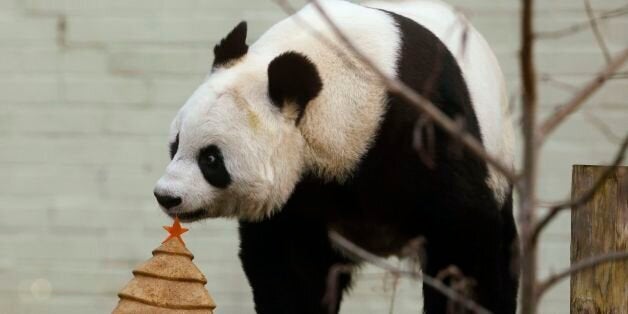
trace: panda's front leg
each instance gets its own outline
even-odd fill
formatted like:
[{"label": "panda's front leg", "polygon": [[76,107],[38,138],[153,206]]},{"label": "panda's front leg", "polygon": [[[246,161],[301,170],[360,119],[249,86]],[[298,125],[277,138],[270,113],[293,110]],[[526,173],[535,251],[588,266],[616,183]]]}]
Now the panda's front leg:
[{"label": "panda's front leg", "polygon": [[[327,291],[327,281],[330,268],[334,265],[348,263],[330,245],[326,226],[324,222],[283,211],[261,222],[240,222],[240,257],[246,275],[252,288],[257,314],[301,314],[338,313],[343,291],[350,283],[350,274],[341,274],[335,286],[336,291]],[[336,295],[335,304],[330,305],[335,309],[331,313],[325,298],[327,292]]]}]

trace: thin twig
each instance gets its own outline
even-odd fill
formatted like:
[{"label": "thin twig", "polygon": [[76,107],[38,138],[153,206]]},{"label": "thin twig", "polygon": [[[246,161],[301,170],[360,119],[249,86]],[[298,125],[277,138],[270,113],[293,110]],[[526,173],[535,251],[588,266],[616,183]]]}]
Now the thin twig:
[{"label": "thin twig", "polygon": [[617,135],[605,121],[595,115],[588,107],[583,110],[583,115],[585,119],[603,135],[608,141],[614,145],[621,145],[622,141],[621,136]]},{"label": "thin twig", "polygon": [[628,48],[626,48],[614,58],[596,75],[596,77],[579,90],[565,105],[559,107],[554,114],[549,117],[541,124],[539,134],[539,143],[545,140],[550,133],[566,118],[572,113],[576,111],[585,101],[603,86],[606,81],[628,60]]},{"label": "thin twig", "polygon": [[567,36],[572,35],[585,30],[591,27],[591,19],[595,21],[605,20],[619,17],[624,16],[628,14],[628,4],[619,8],[604,12],[596,17],[589,18],[589,20],[580,22],[578,23],[562,29],[552,31],[538,32],[535,35],[536,38],[540,40],[549,39],[556,39]]},{"label": "thin twig", "polygon": [[626,15],[627,13],[628,15],[628,4],[625,5],[618,8],[607,11],[601,14],[602,17],[605,18],[612,18]]},{"label": "thin twig", "polygon": [[553,205],[550,207],[548,212],[537,224],[534,229],[531,240],[536,241],[543,230],[561,210],[572,208],[570,209],[574,210],[589,201],[604,184],[617,167],[623,162],[628,145],[628,134],[624,139],[622,144],[611,165],[605,168],[603,172],[595,182],[591,188],[577,199],[572,200]]},{"label": "thin twig", "polygon": [[547,290],[556,284],[560,281],[574,274],[593,267],[597,266],[601,264],[622,260],[628,259],[628,251],[621,252],[614,252],[599,256],[595,256],[578,262],[574,264],[570,267],[560,272],[550,276],[550,277],[540,283],[538,287],[538,297],[542,296]]},{"label": "thin twig", "polygon": [[349,49],[358,60],[369,68],[383,83],[390,92],[398,95],[421,111],[431,119],[451,136],[462,143],[467,149],[485,161],[500,172],[511,182],[515,182],[516,176],[511,167],[505,164],[497,157],[487,152],[479,141],[452,119],[447,116],[438,108],[428,100],[406,85],[402,82],[389,76],[379,69],[377,65],[362,53],[340,29],[317,0],[308,0],[317,10],[343,44]]},{"label": "thin twig", "polygon": [[605,59],[607,64],[611,61],[611,55],[602,34],[598,26],[597,20],[594,15],[592,6],[591,5],[590,0],[584,0],[585,11],[586,11],[592,31],[593,31],[595,38]]},{"label": "thin twig", "polygon": [[393,278],[392,280],[393,280],[392,284],[393,284],[392,290],[390,303],[389,305],[389,309],[388,313],[390,314],[394,314],[397,293],[400,277],[398,274],[392,274]]},{"label": "thin twig", "polygon": [[540,73],[539,78],[539,82],[541,82],[551,84],[564,90],[572,92],[578,90],[579,88],[580,87],[573,85],[575,84],[568,83],[555,78],[549,73]]},{"label": "thin twig", "polygon": [[337,309],[339,296],[339,293],[341,293],[338,288],[338,282],[342,274],[351,274],[353,270],[353,266],[342,264],[334,264],[330,269],[328,273],[327,279],[326,292],[323,298],[323,303],[327,308],[329,314],[337,313]]},{"label": "thin twig", "polygon": [[424,273],[406,270],[391,264],[386,260],[371,253],[350,241],[335,231],[329,231],[329,238],[335,245],[358,258],[386,271],[390,272],[396,275],[407,277],[417,280],[421,280],[427,285],[438,291],[453,301],[465,306],[467,309],[477,313],[487,314],[492,313],[472,300],[459,293],[455,290],[449,287],[442,282]]}]

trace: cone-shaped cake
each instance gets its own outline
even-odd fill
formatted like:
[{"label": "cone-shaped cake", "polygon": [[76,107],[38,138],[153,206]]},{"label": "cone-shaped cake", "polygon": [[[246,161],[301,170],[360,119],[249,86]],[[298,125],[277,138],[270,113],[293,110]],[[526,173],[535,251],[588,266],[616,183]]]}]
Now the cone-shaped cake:
[{"label": "cone-shaped cake", "polygon": [[173,227],[163,227],[170,232],[170,236],[163,242],[161,246],[152,252],[153,257],[138,267],[133,272],[134,278],[118,294],[120,299],[118,305],[114,310],[113,314],[142,313],[169,314],[178,313],[213,314],[215,304],[205,287],[207,281],[205,277],[192,261],[194,256],[186,247],[180,235],[188,230],[180,226],[178,219],[175,219]]}]

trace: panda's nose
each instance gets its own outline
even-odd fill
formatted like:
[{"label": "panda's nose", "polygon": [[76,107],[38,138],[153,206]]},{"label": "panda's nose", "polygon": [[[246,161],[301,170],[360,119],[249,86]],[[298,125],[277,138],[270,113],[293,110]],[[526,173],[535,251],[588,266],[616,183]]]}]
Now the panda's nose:
[{"label": "panda's nose", "polygon": [[166,209],[169,209],[179,205],[182,201],[180,197],[174,197],[166,195],[162,195],[156,192],[154,192],[154,194],[159,204]]}]

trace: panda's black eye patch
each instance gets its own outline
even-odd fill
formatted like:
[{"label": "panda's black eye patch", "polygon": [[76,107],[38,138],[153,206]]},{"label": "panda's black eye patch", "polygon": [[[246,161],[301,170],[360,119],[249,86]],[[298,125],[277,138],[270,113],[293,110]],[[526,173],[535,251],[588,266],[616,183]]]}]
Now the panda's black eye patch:
[{"label": "panda's black eye patch", "polygon": [[170,143],[169,150],[170,154],[170,158],[173,159],[177,152],[179,144],[179,135],[178,133],[174,142]]},{"label": "panda's black eye patch", "polygon": [[212,185],[219,188],[226,188],[231,182],[231,178],[224,164],[224,158],[220,149],[215,145],[210,145],[200,150],[198,157],[198,165],[205,179]]}]

